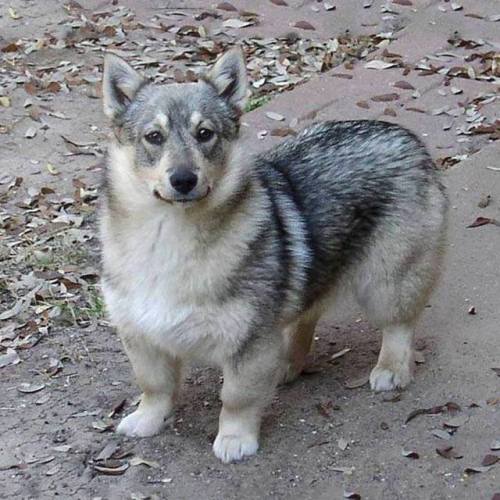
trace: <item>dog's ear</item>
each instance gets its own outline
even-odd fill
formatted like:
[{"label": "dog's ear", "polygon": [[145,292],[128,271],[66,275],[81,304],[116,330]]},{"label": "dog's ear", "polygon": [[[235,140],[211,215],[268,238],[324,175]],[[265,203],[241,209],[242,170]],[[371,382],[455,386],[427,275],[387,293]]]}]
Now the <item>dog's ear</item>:
[{"label": "dog's ear", "polygon": [[206,80],[214,86],[220,96],[225,98],[235,107],[240,111],[243,111],[247,100],[248,87],[246,70],[244,58],[242,51],[238,48],[234,48],[225,53],[215,64],[206,76]]},{"label": "dog's ear", "polygon": [[103,80],[102,87],[104,112],[107,117],[114,121],[124,112],[129,104],[133,99],[140,88],[144,83],[144,78],[127,63],[118,56],[109,53],[105,55],[104,63]]}]

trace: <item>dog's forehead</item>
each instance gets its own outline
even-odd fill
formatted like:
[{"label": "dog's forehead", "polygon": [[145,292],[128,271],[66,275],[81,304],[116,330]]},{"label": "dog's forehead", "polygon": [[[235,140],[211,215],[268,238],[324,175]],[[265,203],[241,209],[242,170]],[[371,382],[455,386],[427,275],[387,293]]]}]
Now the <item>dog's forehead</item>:
[{"label": "dog's forehead", "polygon": [[152,85],[145,88],[141,96],[138,110],[141,114],[142,121],[163,120],[172,120],[176,122],[182,121],[189,122],[193,121],[193,117],[198,117],[210,114],[212,104],[216,113],[217,106],[217,96],[213,89],[207,84],[200,82],[201,83],[179,84],[174,84],[158,86]]}]

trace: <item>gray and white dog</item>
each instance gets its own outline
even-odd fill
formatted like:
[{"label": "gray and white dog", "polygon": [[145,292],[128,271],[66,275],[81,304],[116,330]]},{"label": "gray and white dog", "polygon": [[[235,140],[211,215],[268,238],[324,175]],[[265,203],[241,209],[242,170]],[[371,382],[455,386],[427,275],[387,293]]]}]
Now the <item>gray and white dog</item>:
[{"label": "gray and white dog", "polygon": [[443,255],[447,200],[438,172],[420,140],[399,126],[373,120],[318,123],[260,156],[252,156],[240,146],[239,123],[247,95],[245,63],[239,49],[227,52],[200,82],[153,86],[117,56],[106,55],[103,82],[104,109],[113,126],[114,137],[109,146],[105,200],[102,208],[103,290],[111,321],[117,328],[143,393],[139,408],[121,421],[117,431],[130,436],[150,436],[160,432],[173,408],[185,361],[196,360],[222,367],[224,378],[218,434],[213,445],[214,454],[224,462],[236,461],[257,452],[261,416],[277,385],[300,374],[312,342],[315,325],[341,287],[350,286],[370,322],[383,331],[381,353],[369,381],[376,392],[405,386],[411,381],[413,327],[435,283]]}]

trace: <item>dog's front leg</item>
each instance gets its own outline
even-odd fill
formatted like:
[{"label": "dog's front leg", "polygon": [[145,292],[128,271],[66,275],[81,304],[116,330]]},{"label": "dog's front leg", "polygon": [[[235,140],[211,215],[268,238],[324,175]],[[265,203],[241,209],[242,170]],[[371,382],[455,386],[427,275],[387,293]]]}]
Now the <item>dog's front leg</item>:
[{"label": "dog's front leg", "polygon": [[268,338],[259,345],[253,344],[235,359],[233,359],[223,367],[224,381],[221,393],[221,398],[223,405],[219,419],[219,430],[213,445],[213,451],[218,458],[227,463],[240,460],[257,452],[260,426],[263,410],[270,401],[282,374],[283,358],[283,345],[277,335],[276,338]]},{"label": "dog's front leg", "polygon": [[146,339],[134,337],[134,338],[122,336],[124,346],[132,365],[138,384],[143,391],[138,409],[134,412],[122,419],[117,428],[117,432],[131,436],[145,437],[154,435],[161,431],[165,425],[165,421],[172,411],[173,404],[181,377],[181,364],[178,358],[172,356],[147,342]]}]

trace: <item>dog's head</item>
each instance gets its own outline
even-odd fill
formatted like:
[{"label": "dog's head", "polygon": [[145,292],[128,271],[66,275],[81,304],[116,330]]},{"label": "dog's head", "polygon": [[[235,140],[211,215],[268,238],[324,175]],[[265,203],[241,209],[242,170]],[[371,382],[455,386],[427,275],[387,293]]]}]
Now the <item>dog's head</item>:
[{"label": "dog's head", "polygon": [[155,85],[145,79],[123,60],[112,54],[106,55],[104,64],[103,91],[104,112],[110,118],[117,140],[116,147],[124,149],[132,160],[121,168],[128,168],[127,177],[132,176],[151,196],[168,203],[182,203],[199,201],[210,195],[222,177],[231,155],[231,143],[238,137],[240,117],[246,101],[247,83],[244,59],[240,49],[233,49],[221,57],[211,70],[197,83]]}]

